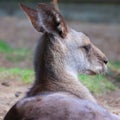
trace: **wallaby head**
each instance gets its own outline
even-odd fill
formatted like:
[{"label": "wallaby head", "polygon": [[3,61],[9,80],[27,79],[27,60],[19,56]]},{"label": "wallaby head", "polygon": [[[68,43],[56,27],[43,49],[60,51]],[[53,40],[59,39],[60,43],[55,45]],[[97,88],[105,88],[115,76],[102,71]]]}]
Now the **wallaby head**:
[{"label": "wallaby head", "polygon": [[92,74],[91,75],[102,73],[105,72],[106,69],[107,59],[103,53],[92,43],[91,42],[89,38],[84,34],[80,32],[77,32],[71,29],[68,34],[66,38],[65,43],[67,48],[66,52],[66,56],[65,60],[66,64],[69,68],[72,68],[72,70],[77,72],[78,73]]},{"label": "wallaby head", "polygon": [[[51,38],[50,40],[52,41],[55,46],[55,49],[53,50],[58,50],[56,51],[61,52],[61,56],[59,56],[59,62],[63,62],[62,63],[66,69],[70,70],[70,72],[80,73],[91,74],[97,74],[101,73],[105,71],[107,62],[107,58],[105,56],[90,40],[86,35],[80,32],[78,32],[68,27],[62,17],[60,13],[56,10],[52,6],[44,4],[38,4],[37,9],[35,10],[22,5],[21,6],[25,12],[26,12],[30,19],[33,25],[37,31],[46,33],[50,34]],[[60,63],[57,64],[60,65]]]}]

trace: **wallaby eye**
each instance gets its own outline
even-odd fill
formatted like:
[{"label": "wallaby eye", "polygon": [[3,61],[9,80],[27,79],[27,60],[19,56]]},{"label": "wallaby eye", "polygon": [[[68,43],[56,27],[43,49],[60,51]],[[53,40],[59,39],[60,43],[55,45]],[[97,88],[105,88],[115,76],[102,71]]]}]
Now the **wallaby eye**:
[{"label": "wallaby eye", "polygon": [[87,45],[83,46],[83,48],[88,54],[91,48],[91,45]]}]

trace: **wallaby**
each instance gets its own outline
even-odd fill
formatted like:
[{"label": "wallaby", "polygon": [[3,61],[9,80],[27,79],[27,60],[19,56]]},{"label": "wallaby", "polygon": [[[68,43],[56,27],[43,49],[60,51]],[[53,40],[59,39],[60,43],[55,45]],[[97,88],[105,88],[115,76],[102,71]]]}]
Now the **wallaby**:
[{"label": "wallaby", "polygon": [[94,98],[90,93],[86,87],[82,85],[82,84],[78,79],[78,74],[98,74],[104,72],[106,69],[107,59],[105,55],[92,43],[90,41],[88,37],[82,33],[74,30],[68,27],[63,19],[61,15],[53,6],[46,4],[38,4],[37,9],[35,10],[28,7],[22,4],[21,5],[22,9],[23,9],[30,19],[33,25],[37,31],[43,33],[40,39],[35,52],[35,58],[34,62],[35,68],[35,81],[32,87],[24,98],[17,102],[10,110],[5,117],[4,120],[120,120],[120,117],[112,114],[108,112],[103,108],[99,106]]},{"label": "wallaby", "polygon": [[106,67],[107,61],[107,59],[103,53],[90,42],[89,38],[82,33],[74,31],[73,29],[68,28],[68,27],[65,23],[61,15],[53,8],[49,6],[43,5],[43,6],[40,4],[37,9],[37,11],[34,10],[29,8],[22,5],[22,9],[26,12],[36,30],[42,32],[43,32],[43,34],[37,46],[35,53],[34,66],[35,64],[35,75],[36,79],[34,84],[30,91],[28,92],[27,97],[30,96],[36,95],[40,93],[45,91],[54,92],[58,91],[69,92],[79,97],[80,98],[87,99],[91,100],[95,102],[95,100],[86,87],[77,79],[78,73],[93,74],[95,74],[103,72]]}]

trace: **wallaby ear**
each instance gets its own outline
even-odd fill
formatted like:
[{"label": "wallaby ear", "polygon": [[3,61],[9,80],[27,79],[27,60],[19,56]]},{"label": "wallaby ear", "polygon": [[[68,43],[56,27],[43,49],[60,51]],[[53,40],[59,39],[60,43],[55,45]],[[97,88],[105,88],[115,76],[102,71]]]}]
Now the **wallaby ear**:
[{"label": "wallaby ear", "polygon": [[58,34],[62,37],[64,38],[66,36],[67,32],[67,26],[64,21],[63,18],[57,10],[52,6],[45,4],[38,4],[37,8],[38,16],[39,21],[42,26],[44,30],[45,31],[52,34]]},{"label": "wallaby ear", "polygon": [[43,26],[40,26],[38,18],[37,10],[33,9],[28,7],[23,4],[20,3],[20,6],[27,15],[29,18],[31,22],[35,29],[39,32],[43,32],[44,31],[42,27]]}]

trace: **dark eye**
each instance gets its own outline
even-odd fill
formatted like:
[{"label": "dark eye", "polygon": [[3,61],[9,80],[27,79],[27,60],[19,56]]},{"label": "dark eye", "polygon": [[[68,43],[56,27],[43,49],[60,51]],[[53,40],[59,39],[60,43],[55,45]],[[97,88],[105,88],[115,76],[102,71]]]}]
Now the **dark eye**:
[{"label": "dark eye", "polygon": [[87,45],[83,46],[83,48],[88,54],[91,48],[91,45]]}]

